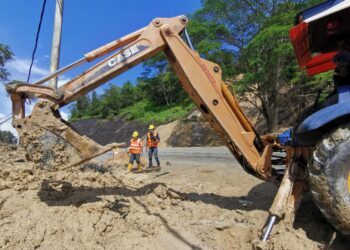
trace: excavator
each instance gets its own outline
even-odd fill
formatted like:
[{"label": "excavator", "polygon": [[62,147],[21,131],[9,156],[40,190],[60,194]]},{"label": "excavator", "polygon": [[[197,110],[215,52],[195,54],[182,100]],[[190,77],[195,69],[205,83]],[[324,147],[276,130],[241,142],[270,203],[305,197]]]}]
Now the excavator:
[{"label": "excavator", "polygon": [[[28,151],[28,158],[44,168],[56,168],[76,166],[123,144],[114,144],[102,146],[75,131],[60,115],[59,109],[69,104],[122,73],[163,51],[179,80],[182,86],[210,124],[222,138],[229,150],[246,172],[262,180],[277,183],[279,188],[269,211],[270,215],[262,233],[262,240],[267,241],[274,224],[283,219],[292,223],[299,206],[305,193],[309,192],[318,207],[333,226],[343,234],[350,236],[350,84],[338,86],[336,102],[317,111],[292,128],[280,134],[259,135],[240,107],[234,94],[222,80],[222,72],[220,66],[201,57],[194,49],[186,29],[189,19],[183,15],[171,18],[155,18],[145,27],[88,53],[81,59],[32,84],[14,83],[6,85],[13,104],[13,126],[17,129],[21,145]],[[350,46],[350,1],[327,1],[298,14],[295,25],[290,31],[291,39],[300,67],[312,75],[337,68],[332,58],[343,49],[340,44]],[[43,85],[48,81],[73,68],[107,55],[110,55],[78,76],[56,89]],[[38,99],[31,114],[26,117],[25,102],[33,97]],[[285,152],[282,157],[275,152]]]}]

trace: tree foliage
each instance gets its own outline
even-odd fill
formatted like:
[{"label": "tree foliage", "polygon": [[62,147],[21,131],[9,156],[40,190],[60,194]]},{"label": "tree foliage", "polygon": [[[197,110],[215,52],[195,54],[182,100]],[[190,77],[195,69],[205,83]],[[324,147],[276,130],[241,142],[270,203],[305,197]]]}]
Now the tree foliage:
[{"label": "tree foliage", "polygon": [[270,131],[274,131],[278,128],[279,120],[279,115],[281,104],[281,91],[288,87],[291,80],[295,77],[295,73],[298,72],[295,58],[292,47],[289,41],[289,34],[290,24],[287,23],[293,16],[294,11],[284,7],[280,14],[276,14],[272,17],[273,21],[268,22],[252,39],[242,52],[242,58],[244,78],[240,83],[240,87],[241,93],[249,93],[246,99],[249,101],[262,113],[266,120]]},{"label": "tree foliage", "polygon": [[9,131],[1,131],[0,129],[0,142],[9,144],[13,144],[17,143],[17,138]]},{"label": "tree foliage", "polygon": [[[241,64],[241,71],[244,75],[243,79],[235,86],[241,98],[250,103],[262,114],[266,121],[268,131],[276,131],[284,120],[290,120],[290,117],[297,113],[301,113],[303,108],[310,106],[315,100],[318,88],[312,84],[313,78],[307,78],[304,73],[299,70],[289,36],[289,29],[293,26],[291,21],[299,11],[307,6],[307,1],[285,1],[274,7],[274,11],[271,16],[267,17],[259,30],[244,48],[241,52],[240,62]],[[281,115],[284,111],[287,115]]]},{"label": "tree foliage", "polygon": [[75,119],[95,117],[100,117],[104,118],[111,117],[118,115],[122,109],[131,105],[141,100],[143,94],[139,87],[133,85],[129,80],[121,87],[111,84],[105,89],[103,95],[98,96],[95,90],[90,94],[83,96],[77,100],[75,104],[71,106],[71,119]]},{"label": "tree foliage", "polygon": [[0,43],[0,82],[4,83],[7,81],[8,81],[9,72],[4,68],[5,64],[11,60],[12,60],[13,56],[13,54],[9,47],[10,46],[5,45]]}]

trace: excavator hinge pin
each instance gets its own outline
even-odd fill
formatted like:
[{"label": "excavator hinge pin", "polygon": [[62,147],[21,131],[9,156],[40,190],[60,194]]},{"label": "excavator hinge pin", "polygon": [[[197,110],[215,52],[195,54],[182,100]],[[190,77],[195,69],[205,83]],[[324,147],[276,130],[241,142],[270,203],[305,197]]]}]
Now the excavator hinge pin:
[{"label": "excavator hinge pin", "polygon": [[181,22],[185,24],[186,23],[188,22],[188,18],[185,16],[184,15],[180,16],[180,18]]},{"label": "excavator hinge pin", "polygon": [[171,35],[172,33],[172,32],[171,28],[167,26],[168,27],[165,27],[164,31],[166,35]]},{"label": "excavator hinge pin", "polygon": [[154,22],[155,26],[157,26],[157,27],[161,25],[161,21],[159,19],[155,19]]}]

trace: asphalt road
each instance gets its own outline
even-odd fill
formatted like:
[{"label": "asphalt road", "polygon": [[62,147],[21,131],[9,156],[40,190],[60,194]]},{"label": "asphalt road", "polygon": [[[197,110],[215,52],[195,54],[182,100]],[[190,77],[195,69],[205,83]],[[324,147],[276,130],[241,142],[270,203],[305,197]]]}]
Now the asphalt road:
[{"label": "asphalt road", "polygon": [[[174,166],[178,165],[185,166],[239,166],[237,162],[233,156],[230,152],[226,147],[188,147],[184,148],[159,148],[159,157],[162,165],[166,164],[167,162]],[[97,158],[99,160],[104,160],[111,157],[111,152],[109,152]],[[147,158],[147,154],[143,153],[143,157]]]},{"label": "asphalt road", "polygon": [[216,166],[221,165],[238,165],[237,161],[226,147],[193,147],[189,148],[159,148],[159,155],[160,159],[164,162],[169,162],[173,165],[177,165],[204,166],[212,165]]}]

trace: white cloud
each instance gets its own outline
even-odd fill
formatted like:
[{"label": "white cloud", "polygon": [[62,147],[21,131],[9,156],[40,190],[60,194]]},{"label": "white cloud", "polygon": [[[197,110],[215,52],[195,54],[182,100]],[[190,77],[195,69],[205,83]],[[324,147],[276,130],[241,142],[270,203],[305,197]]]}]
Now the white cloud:
[{"label": "white cloud", "polygon": [[67,121],[69,118],[69,114],[61,110],[60,109],[60,114],[62,118],[63,119]]},{"label": "white cloud", "polygon": [[[32,60],[20,58],[15,58],[15,59],[9,62],[6,66],[7,70],[10,72],[11,76],[12,79],[17,80],[26,81],[31,61]],[[49,74],[50,73],[48,69],[38,66],[37,61],[33,63],[31,74],[34,77],[42,77]]]},{"label": "white cloud", "polygon": [[[30,65],[31,61],[28,59],[19,58],[15,58],[15,59],[11,61],[6,65],[6,69],[10,72],[11,80],[27,81],[28,72]],[[31,78],[30,83],[33,83],[50,74],[50,72],[48,68],[41,67],[37,65],[38,60],[39,61],[44,61],[40,59],[39,59],[34,62],[31,73]],[[68,78],[63,75],[60,75],[58,81],[58,87],[60,87],[66,83],[71,79],[69,78]],[[43,55],[43,59],[47,58],[47,55]]]}]

